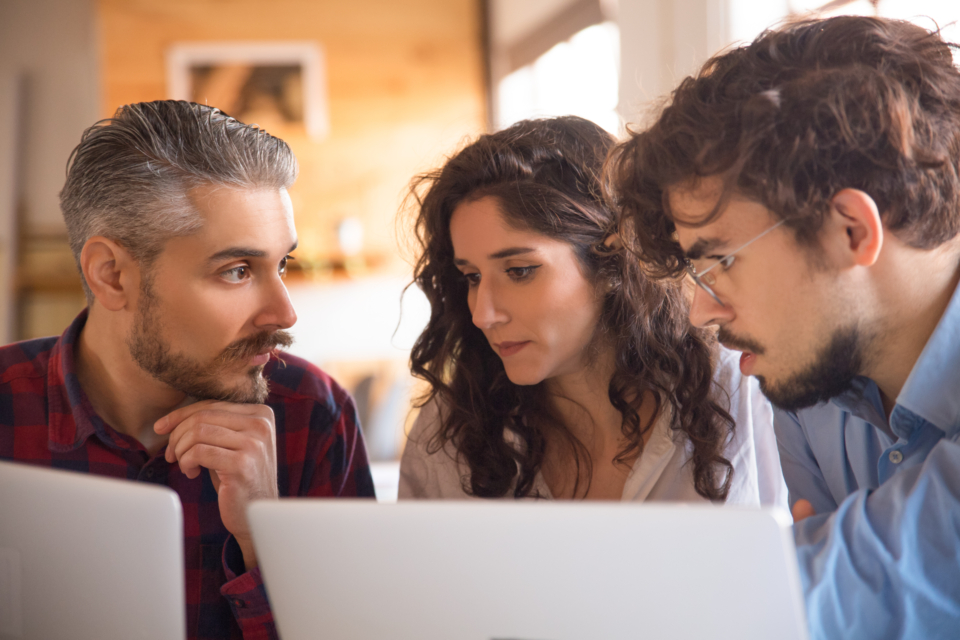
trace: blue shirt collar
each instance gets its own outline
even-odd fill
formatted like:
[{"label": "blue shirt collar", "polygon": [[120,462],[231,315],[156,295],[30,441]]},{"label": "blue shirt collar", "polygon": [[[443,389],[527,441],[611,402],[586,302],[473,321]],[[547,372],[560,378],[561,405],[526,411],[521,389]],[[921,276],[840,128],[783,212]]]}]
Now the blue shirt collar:
[{"label": "blue shirt collar", "polygon": [[875,426],[879,426],[886,430],[888,429],[888,422],[884,411],[879,389],[873,380],[864,376],[858,376],[853,379],[852,387],[829,401],[841,409]]},{"label": "blue shirt collar", "polygon": [[910,373],[897,399],[897,405],[901,406],[942,430],[948,437],[953,436],[960,430],[960,286],[954,293],[944,313]]},{"label": "blue shirt collar", "polygon": [[[948,306],[914,366],[897,399],[896,405],[941,429],[948,436],[955,435],[960,429],[960,286],[951,298]],[[899,437],[908,438],[913,425],[889,423],[883,409],[879,389],[874,381],[864,376],[858,376],[854,380],[850,389],[829,401],[837,407],[873,425],[891,429]]]}]

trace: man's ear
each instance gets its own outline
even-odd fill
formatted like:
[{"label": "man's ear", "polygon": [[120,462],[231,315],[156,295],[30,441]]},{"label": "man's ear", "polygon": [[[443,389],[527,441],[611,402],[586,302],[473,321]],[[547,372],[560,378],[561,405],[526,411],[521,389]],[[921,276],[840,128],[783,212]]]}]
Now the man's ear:
[{"label": "man's ear", "polygon": [[847,188],[836,193],[831,200],[829,227],[833,232],[828,242],[837,253],[841,263],[850,266],[872,266],[878,259],[884,241],[884,230],[876,202],[866,193],[857,189]]},{"label": "man's ear", "polygon": [[87,240],[81,252],[80,263],[86,282],[98,303],[108,310],[117,311],[135,303],[140,280],[139,264],[127,250],[114,241],[102,236],[94,236]]}]

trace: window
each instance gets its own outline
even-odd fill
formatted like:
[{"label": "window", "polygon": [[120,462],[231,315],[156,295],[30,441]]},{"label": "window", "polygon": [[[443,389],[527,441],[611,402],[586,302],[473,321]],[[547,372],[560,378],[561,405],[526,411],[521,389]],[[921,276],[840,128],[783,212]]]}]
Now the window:
[{"label": "window", "polygon": [[545,116],[578,115],[594,122],[616,135],[622,129],[616,109],[618,100],[619,72],[619,31],[615,22],[604,22],[583,29],[564,42],[559,43],[530,64],[516,70],[501,79],[497,87],[497,128],[502,128],[526,118]]}]

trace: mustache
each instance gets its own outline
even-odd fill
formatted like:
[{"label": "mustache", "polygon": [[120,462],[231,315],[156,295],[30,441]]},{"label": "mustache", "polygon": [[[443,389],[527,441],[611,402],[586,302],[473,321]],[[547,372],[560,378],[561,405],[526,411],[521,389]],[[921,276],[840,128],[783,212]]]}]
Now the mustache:
[{"label": "mustache", "polygon": [[765,348],[757,342],[750,338],[736,336],[722,326],[718,331],[717,336],[718,341],[726,347],[732,349],[739,351],[746,351],[757,355],[761,355],[765,352]]},{"label": "mustache", "polygon": [[246,361],[257,355],[275,351],[281,347],[290,347],[294,341],[293,336],[287,331],[279,330],[272,332],[265,331],[236,341],[228,345],[223,351],[220,357],[221,363],[225,364],[235,361]]}]

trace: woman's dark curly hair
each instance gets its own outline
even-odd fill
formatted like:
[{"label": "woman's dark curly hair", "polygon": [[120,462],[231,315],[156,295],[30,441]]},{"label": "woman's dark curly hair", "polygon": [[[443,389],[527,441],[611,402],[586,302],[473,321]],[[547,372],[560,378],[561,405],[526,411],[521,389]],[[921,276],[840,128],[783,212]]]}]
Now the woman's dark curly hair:
[{"label": "woman's dark curly hair", "polygon": [[[655,280],[645,276],[638,261],[610,238],[618,227],[618,218],[601,193],[600,177],[606,155],[616,142],[608,133],[586,119],[569,117],[523,121],[497,133],[484,135],[449,159],[441,169],[415,178],[410,191],[418,207],[415,229],[421,252],[415,266],[415,280],[433,307],[429,323],[412,348],[411,371],[432,386],[420,405],[439,400],[442,425],[428,448],[436,453],[449,441],[470,471],[463,490],[478,497],[528,496],[544,460],[547,429],[568,445],[577,469],[573,495],[585,495],[593,469],[589,454],[552,409],[543,383],[523,387],[509,381],[501,360],[473,322],[467,302],[467,282],[455,266],[449,225],[456,206],[485,197],[495,197],[508,224],[569,243],[589,281],[611,287],[604,297],[598,332],[614,346],[615,372],[609,384],[610,401],[623,415],[622,430],[628,444],[618,453],[619,462],[641,453],[644,435],[664,409],[672,412],[672,428],[685,434],[691,445],[695,490],[709,500],[724,501],[731,483],[732,464],[722,455],[735,424],[718,401],[713,379],[715,344],[710,334],[691,327],[687,319],[688,301],[678,280]],[[648,423],[642,422],[638,410],[645,397],[655,399],[656,409]],[[504,441],[505,427],[514,433],[520,445]]]}]

